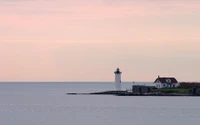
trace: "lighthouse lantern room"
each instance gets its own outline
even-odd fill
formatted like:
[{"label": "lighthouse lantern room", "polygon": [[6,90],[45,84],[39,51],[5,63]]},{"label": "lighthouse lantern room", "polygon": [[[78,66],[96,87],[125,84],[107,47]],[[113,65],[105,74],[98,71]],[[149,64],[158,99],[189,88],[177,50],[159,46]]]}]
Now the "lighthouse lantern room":
[{"label": "lighthouse lantern room", "polygon": [[116,90],[121,90],[121,73],[122,73],[118,67],[114,73],[115,73],[115,84]]}]

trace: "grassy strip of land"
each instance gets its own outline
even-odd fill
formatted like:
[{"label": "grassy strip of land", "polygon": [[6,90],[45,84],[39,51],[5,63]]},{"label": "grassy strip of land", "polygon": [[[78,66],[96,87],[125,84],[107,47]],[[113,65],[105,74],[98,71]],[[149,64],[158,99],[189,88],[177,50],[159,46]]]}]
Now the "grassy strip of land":
[{"label": "grassy strip of land", "polygon": [[157,92],[166,93],[188,93],[189,91],[189,89],[185,88],[161,88],[159,89],[153,89],[153,92]]}]

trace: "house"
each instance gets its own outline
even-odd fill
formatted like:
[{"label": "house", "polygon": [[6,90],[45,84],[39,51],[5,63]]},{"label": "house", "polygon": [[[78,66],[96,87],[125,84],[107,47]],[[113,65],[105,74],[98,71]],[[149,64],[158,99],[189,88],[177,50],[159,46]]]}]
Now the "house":
[{"label": "house", "polygon": [[179,84],[177,80],[173,77],[162,77],[158,76],[158,78],[154,81],[156,89],[157,88],[175,88],[179,86]]}]

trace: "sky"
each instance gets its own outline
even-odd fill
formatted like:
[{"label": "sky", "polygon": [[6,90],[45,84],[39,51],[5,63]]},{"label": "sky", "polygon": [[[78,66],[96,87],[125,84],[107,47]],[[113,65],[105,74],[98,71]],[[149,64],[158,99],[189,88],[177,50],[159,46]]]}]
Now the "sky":
[{"label": "sky", "polygon": [[0,81],[114,81],[114,71],[118,66],[122,72],[122,81],[145,81],[152,82],[156,79],[158,75],[165,77],[170,76],[176,77],[178,81],[200,81],[200,10],[200,0],[105,0],[0,0]]}]

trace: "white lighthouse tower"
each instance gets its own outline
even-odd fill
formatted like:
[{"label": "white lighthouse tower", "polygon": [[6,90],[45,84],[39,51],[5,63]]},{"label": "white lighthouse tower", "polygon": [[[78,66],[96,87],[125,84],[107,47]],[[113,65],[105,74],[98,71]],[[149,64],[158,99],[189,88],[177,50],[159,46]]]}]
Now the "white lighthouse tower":
[{"label": "white lighthouse tower", "polygon": [[114,73],[115,73],[115,84],[116,90],[121,90],[121,73],[122,73],[118,67]]}]

